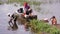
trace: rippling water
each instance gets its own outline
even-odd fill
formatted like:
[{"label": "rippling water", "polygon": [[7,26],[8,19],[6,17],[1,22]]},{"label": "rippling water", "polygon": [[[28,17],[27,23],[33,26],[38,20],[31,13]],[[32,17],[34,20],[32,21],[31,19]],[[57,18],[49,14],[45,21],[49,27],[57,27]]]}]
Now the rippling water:
[{"label": "rippling water", "polygon": [[4,5],[0,5],[0,34],[30,34],[30,31],[26,31],[23,25],[18,25],[18,29],[16,31],[8,30],[9,25],[8,24],[9,19],[7,15],[8,13],[12,13],[10,14],[15,13],[13,12],[20,8],[20,7],[17,3],[18,7],[14,6],[14,4],[2,4]]},{"label": "rippling water", "polygon": [[[24,26],[22,25],[18,25],[18,30],[14,31],[8,30],[8,25],[9,27],[8,23],[9,19],[7,15],[7,13],[12,13],[10,14],[15,13],[13,12],[20,8],[20,5],[18,3],[16,8],[16,5],[15,7],[13,2],[13,4],[4,4],[0,5],[0,34],[31,34],[30,31],[25,31]],[[39,7],[41,8],[40,12],[35,11],[37,12],[33,11],[33,15],[34,14],[38,15],[38,19],[48,18],[49,20],[52,16],[56,16],[58,23],[59,25],[60,23],[60,3],[53,3],[51,4],[47,3],[45,4],[41,4]],[[50,24],[52,23],[50,22],[49,22]]]},{"label": "rippling water", "polygon": [[60,3],[56,3],[52,4],[41,4],[40,8],[41,7],[40,13],[37,14],[39,14],[38,17],[38,18],[42,19],[40,18],[49,18],[49,20],[52,16],[56,16],[56,18],[59,25],[60,23],[60,14],[59,16],[60,12]]}]

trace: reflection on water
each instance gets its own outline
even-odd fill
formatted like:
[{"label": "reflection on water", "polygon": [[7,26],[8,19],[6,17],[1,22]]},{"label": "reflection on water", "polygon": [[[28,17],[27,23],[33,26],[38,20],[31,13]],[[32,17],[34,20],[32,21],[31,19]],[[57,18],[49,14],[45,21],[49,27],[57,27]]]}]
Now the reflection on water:
[{"label": "reflection on water", "polygon": [[[2,4],[4,5],[0,5],[0,34],[31,34],[31,32],[29,31],[25,31],[24,25],[20,25],[16,24],[18,25],[18,29],[16,31],[8,30],[10,28],[11,29],[8,24],[9,18],[7,15],[7,13],[12,13],[10,14],[15,13],[13,12],[20,8],[20,6],[21,5],[17,4],[19,6],[14,6],[14,4]],[[33,13],[38,15],[38,19],[47,18],[51,18],[53,15],[56,16],[57,19],[59,24],[60,24],[60,3],[55,3],[51,4],[41,4],[40,7],[41,8],[40,12],[36,12],[34,11]],[[50,23],[51,23],[51,22],[50,21]]]},{"label": "reflection on water", "polygon": [[[49,20],[50,25],[51,23],[50,19],[52,16],[56,16],[58,24],[60,24],[60,14],[59,16],[60,12],[60,3],[51,3],[53,4],[45,3],[47,4],[42,4],[39,6],[41,10],[39,12],[35,12],[33,13],[38,15],[38,19],[40,20],[44,18],[48,18]],[[34,9],[35,7],[36,7],[35,5]],[[34,11],[35,11],[36,10],[34,10]]]},{"label": "reflection on water", "polygon": [[44,18],[51,18],[52,16],[56,16],[58,23],[59,25],[60,23],[60,16],[59,18],[60,14],[59,16],[60,12],[60,3],[55,3],[53,4],[41,4],[40,8],[41,6],[41,8],[40,12],[38,16],[40,17],[37,17],[41,19]]},{"label": "reflection on water", "polygon": [[[0,34],[30,34],[30,31],[26,31],[24,27],[24,25],[18,25],[17,23],[18,27],[16,26],[17,27],[13,27],[11,28],[8,23],[9,19],[10,18],[6,15],[9,13],[12,13],[10,14],[15,13],[13,12],[20,8],[21,7],[17,4],[19,6],[14,6],[14,4],[2,4],[4,5],[0,5]],[[15,31],[13,30],[12,32],[12,29],[15,29]]]},{"label": "reflection on water", "polygon": [[[11,30],[17,30],[18,29],[18,25],[14,23],[12,27],[11,25],[8,29],[8,30],[13,29]],[[11,29],[9,29],[9,28],[10,28]]]}]

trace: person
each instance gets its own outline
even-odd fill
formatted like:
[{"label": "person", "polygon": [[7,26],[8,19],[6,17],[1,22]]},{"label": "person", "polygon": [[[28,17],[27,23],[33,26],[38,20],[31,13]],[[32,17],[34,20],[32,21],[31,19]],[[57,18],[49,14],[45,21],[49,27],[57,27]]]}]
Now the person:
[{"label": "person", "polygon": [[29,9],[30,7],[28,3],[26,2],[24,2],[24,7],[25,11]]},{"label": "person", "polygon": [[27,2],[24,2],[24,17],[31,16],[32,14],[32,10]]},{"label": "person", "polygon": [[[12,29],[15,30],[19,29],[18,28],[16,21],[17,21],[17,16],[13,16],[14,21],[13,19],[14,23]],[[13,13],[13,15],[14,15],[14,14]]]},{"label": "person", "polygon": [[9,18],[8,24],[11,26],[13,25],[13,21],[12,23],[13,18],[12,18],[10,13],[7,14]]},{"label": "person", "polygon": [[56,17],[54,15],[51,19],[52,25],[56,25],[57,23]]}]

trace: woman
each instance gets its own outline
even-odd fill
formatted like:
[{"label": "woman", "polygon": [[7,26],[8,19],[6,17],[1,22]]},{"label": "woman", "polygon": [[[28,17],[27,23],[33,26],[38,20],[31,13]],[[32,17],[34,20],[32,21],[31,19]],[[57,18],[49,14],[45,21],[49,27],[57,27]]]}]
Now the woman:
[{"label": "woman", "polygon": [[24,1],[24,15],[25,17],[33,15],[32,14],[32,10],[26,1],[25,3]]}]

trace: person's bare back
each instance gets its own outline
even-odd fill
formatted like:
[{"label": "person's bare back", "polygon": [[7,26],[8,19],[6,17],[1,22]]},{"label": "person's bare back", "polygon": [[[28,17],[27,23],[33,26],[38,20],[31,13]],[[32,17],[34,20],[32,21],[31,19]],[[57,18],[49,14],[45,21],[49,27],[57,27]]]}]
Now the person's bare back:
[{"label": "person's bare back", "polygon": [[54,15],[51,19],[52,25],[56,25],[57,23],[57,21]]}]

